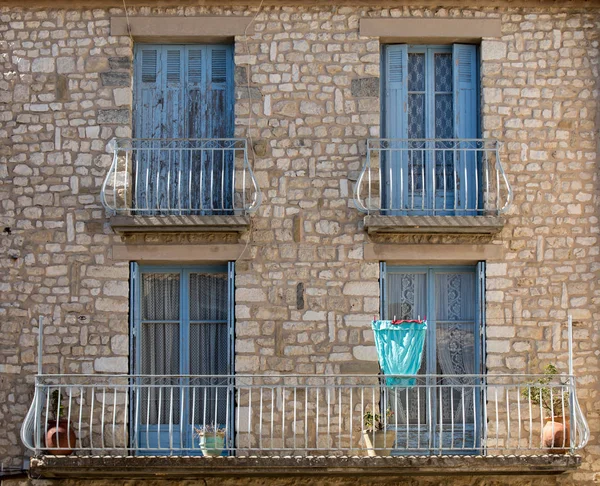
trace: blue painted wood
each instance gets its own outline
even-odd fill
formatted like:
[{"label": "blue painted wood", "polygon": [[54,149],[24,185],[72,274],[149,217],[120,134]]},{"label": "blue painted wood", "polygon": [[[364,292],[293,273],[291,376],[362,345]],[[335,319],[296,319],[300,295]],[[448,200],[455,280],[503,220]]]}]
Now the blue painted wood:
[{"label": "blue painted wood", "polygon": [[[227,319],[222,323],[227,326],[227,346],[228,354],[233,351],[234,334],[232,329],[234,324],[233,314],[234,310],[233,302],[234,290],[232,285],[233,273],[233,265],[192,265],[188,266],[172,265],[167,266],[139,265],[133,263],[131,267],[132,271],[132,286],[130,307],[132,310],[132,330],[131,335],[134,343],[135,355],[135,374],[141,374],[142,333],[141,294],[141,277],[144,273],[157,274],[174,274],[179,275],[180,286],[179,303],[180,307],[179,324],[179,374],[186,375],[198,371],[190,369],[190,326],[191,322],[190,309],[190,279],[192,274],[227,274]],[[198,442],[194,429],[200,424],[198,416],[194,420],[197,424],[191,424],[191,412],[189,408],[190,393],[184,388],[174,387],[173,392],[184,405],[179,424],[173,424],[173,447],[180,450],[187,455],[199,455]],[[147,427],[143,423],[145,415],[141,409],[139,417],[131,416],[131,423],[135,424],[132,440],[132,447],[141,455],[171,454],[167,451],[159,453],[147,449],[160,445],[168,448],[170,431],[167,424],[153,424]],[[227,360],[227,369],[218,373],[233,373],[233,355],[228,355]],[[131,400],[135,407],[136,400],[142,406],[139,394]],[[203,321],[193,321],[194,325],[203,325]],[[164,386],[163,393],[170,393],[170,389]],[[229,393],[233,392],[233,384]],[[230,403],[234,403],[230,395]]]},{"label": "blue painted wood", "polygon": [[[165,45],[137,44],[135,50],[134,133],[136,138],[230,138],[234,136],[233,50],[231,45]],[[141,153],[138,158],[135,180],[136,187],[135,196],[138,207],[156,208],[158,212],[167,208],[206,209],[201,214],[209,214],[220,209],[219,214],[228,214],[222,210],[232,206],[233,176],[233,154],[215,151],[202,154],[183,150],[158,153]],[[166,191],[164,181],[174,181],[168,184]],[[180,192],[175,181],[184,189]],[[159,187],[158,181],[163,181]]]},{"label": "blue painted wood", "polygon": [[[478,72],[477,45],[470,45],[456,44],[453,46],[454,84],[455,137],[461,139],[472,139],[477,138],[479,113],[478,98]],[[466,209],[475,209],[476,192],[480,189],[475,187],[476,156],[474,152],[461,152],[459,165],[462,176],[461,192],[458,207]]]},{"label": "blue painted wood", "polygon": [[[407,45],[386,45],[383,51],[384,59],[383,66],[384,102],[383,111],[384,115],[383,132],[385,138],[393,138],[406,139],[408,135],[408,114],[407,110],[408,100],[408,55]],[[406,192],[407,182],[406,178],[401,179],[402,165],[406,166],[406,158],[404,154],[381,152],[380,157],[382,175],[385,182],[382,187],[382,209],[391,211],[384,212],[384,214],[395,214],[401,208],[403,196]],[[400,192],[397,188],[403,188]]]}]

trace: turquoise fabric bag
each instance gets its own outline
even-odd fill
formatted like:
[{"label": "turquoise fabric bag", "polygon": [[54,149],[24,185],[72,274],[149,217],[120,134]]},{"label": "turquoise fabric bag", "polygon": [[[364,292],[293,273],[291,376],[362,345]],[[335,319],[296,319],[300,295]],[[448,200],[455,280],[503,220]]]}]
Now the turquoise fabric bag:
[{"label": "turquoise fabric bag", "polygon": [[[385,375],[415,375],[420,369],[426,334],[427,326],[426,320],[420,321],[397,321],[379,320],[372,322],[379,362],[381,369]],[[400,386],[405,387],[415,385],[416,378],[408,378],[388,377],[385,382],[389,386]]]}]

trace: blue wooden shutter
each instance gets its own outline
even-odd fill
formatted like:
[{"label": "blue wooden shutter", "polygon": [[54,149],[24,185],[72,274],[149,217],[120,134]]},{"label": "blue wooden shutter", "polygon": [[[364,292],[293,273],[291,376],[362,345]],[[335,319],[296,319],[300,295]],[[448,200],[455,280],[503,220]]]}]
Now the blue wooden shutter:
[{"label": "blue wooden shutter", "polygon": [[479,340],[480,345],[475,347],[475,355],[476,365],[480,368],[475,370],[475,373],[483,374],[485,371],[485,360],[486,356],[485,341],[485,318],[486,314],[485,303],[485,291],[486,287],[485,282],[485,262],[482,261],[477,263],[476,272],[476,329],[475,329],[479,336],[475,336],[476,342]]},{"label": "blue wooden shutter", "polygon": [[[453,60],[454,70],[453,74],[455,127],[455,138],[460,139],[475,139],[478,135],[479,108],[478,103],[478,82],[477,45],[454,44],[453,49]],[[476,157],[474,151],[459,151],[459,161],[458,165],[460,185],[458,208],[463,209],[475,209],[476,194],[478,190],[475,186]],[[459,148],[464,148],[472,146],[470,142],[460,142]]]},{"label": "blue wooden shutter", "polygon": [[[212,138],[229,138],[233,136],[233,59],[231,46],[225,45],[207,46],[207,104],[208,115],[207,137]],[[213,181],[211,207],[222,214],[232,207],[233,195],[232,195],[234,167],[234,152],[224,150],[211,152],[211,169]]]},{"label": "blue wooden shutter", "polygon": [[160,138],[162,135],[163,101],[162,85],[163,85],[161,64],[162,60],[162,51],[160,46],[144,46],[139,47],[136,53],[135,66],[136,79],[135,104],[136,115],[135,120],[135,138]]},{"label": "blue wooden shutter", "polygon": [[379,280],[380,294],[380,314],[379,318],[383,320],[387,318],[387,313],[386,284],[387,270],[387,266],[385,262],[380,262],[380,276]]},{"label": "blue wooden shutter", "polygon": [[165,100],[165,115],[162,138],[180,138],[184,136],[184,115],[185,111],[184,96],[184,78],[183,74],[184,60],[184,48],[180,46],[164,46],[163,64],[162,69],[164,73],[163,78],[163,85]]},{"label": "blue wooden shutter", "polygon": [[[385,89],[384,98],[384,138],[406,139],[408,135],[408,45],[389,45],[385,47],[384,76],[384,85]],[[380,162],[385,182],[382,187],[382,209],[399,209],[403,207],[402,196],[407,194],[407,177],[401,178],[401,172],[406,161],[397,150],[396,152],[380,152]],[[400,180],[404,181],[401,189]],[[394,142],[394,146],[398,146],[398,142]]]}]

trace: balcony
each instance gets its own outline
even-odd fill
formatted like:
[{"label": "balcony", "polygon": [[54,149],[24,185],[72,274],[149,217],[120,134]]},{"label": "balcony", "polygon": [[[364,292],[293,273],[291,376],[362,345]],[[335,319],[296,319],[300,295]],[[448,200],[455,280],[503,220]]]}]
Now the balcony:
[{"label": "balcony", "polygon": [[230,232],[241,232],[248,228],[250,214],[258,208],[261,202],[261,193],[249,163],[247,153],[247,143],[245,139],[114,139],[113,144],[113,161],[102,186],[101,199],[104,206],[111,216],[111,225],[115,231],[124,233],[139,232],[223,231]]},{"label": "balcony", "polygon": [[[559,473],[578,466],[581,460],[575,453],[586,445],[590,432],[577,400],[574,377],[558,376],[544,386],[543,396],[550,399],[552,414],[545,410],[536,399],[542,389],[537,376],[505,375],[416,375],[382,379],[376,375],[163,376],[87,375],[38,375],[36,379],[34,399],[21,430],[22,441],[35,455],[31,461],[31,473],[45,477],[104,476],[268,474],[416,474]],[[543,427],[551,415],[569,417],[571,430],[548,444]],[[63,442],[53,448],[46,441],[47,432],[57,425],[56,407],[59,403]]]},{"label": "balcony", "polygon": [[354,197],[356,207],[367,214],[365,218],[365,227],[369,233],[400,233],[493,234],[499,232],[504,224],[502,214],[506,212],[512,201],[512,191],[500,160],[500,147],[499,142],[481,139],[466,140],[454,139],[368,139],[367,144],[367,159],[356,183]]}]

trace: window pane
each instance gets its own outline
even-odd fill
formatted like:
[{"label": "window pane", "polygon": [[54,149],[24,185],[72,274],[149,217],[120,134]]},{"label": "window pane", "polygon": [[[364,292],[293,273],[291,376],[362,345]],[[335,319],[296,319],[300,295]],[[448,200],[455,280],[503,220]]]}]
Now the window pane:
[{"label": "window pane", "polygon": [[452,92],[453,86],[452,57],[452,53],[434,53],[435,87],[435,92]]},{"label": "window pane", "polygon": [[179,274],[143,273],[141,285],[141,310],[142,320],[179,320],[179,295],[180,287]]},{"label": "window pane", "polygon": [[190,321],[226,321],[228,310],[228,299],[227,274],[206,274],[194,273],[190,275]]},{"label": "window pane", "polygon": [[408,91],[425,91],[425,54],[421,53],[408,53]]}]

